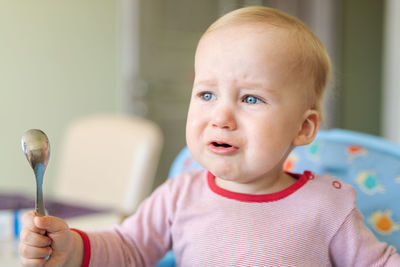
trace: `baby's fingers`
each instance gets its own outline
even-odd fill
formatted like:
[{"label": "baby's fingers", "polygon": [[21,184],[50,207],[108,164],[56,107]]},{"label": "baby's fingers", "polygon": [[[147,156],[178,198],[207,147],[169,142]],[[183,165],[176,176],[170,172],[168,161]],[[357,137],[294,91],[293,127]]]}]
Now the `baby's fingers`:
[{"label": "baby's fingers", "polygon": [[35,232],[33,232],[27,228],[25,228],[21,231],[20,236],[20,242],[25,244],[25,245],[37,247],[47,247],[51,245],[51,239],[47,236],[45,236]]},{"label": "baby's fingers", "polygon": [[25,213],[22,218],[22,222],[24,226],[25,227],[34,232],[44,235],[47,232],[43,229],[41,229],[35,226],[34,221],[34,217],[36,216],[34,211],[30,211],[30,212]]},{"label": "baby's fingers", "polygon": [[20,261],[22,266],[25,267],[42,267],[46,263],[46,259],[33,259],[21,258]]},{"label": "baby's fingers", "polygon": [[19,248],[19,252],[21,256],[21,258],[30,259],[45,259],[46,257],[51,255],[52,251],[53,250],[49,247],[38,247],[27,245],[24,243],[20,243]]}]

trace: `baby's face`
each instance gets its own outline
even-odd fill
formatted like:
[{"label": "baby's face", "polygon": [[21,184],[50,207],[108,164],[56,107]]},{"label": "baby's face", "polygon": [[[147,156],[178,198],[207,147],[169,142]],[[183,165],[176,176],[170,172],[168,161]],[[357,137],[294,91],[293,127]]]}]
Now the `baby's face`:
[{"label": "baby's face", "polygon": [[195,78],[188,116],[186,133],[188,146],[194,158],[213,174],[222,179],[244,183],[280,174],[283,161],[294,145],[294,140],[298,134],[305,120],[307,110],[309,110],[302,82],[292,69],[296,59],[293,50],[297,48],[285,31],[273,29],[261,31],[247,26],[238,26],[216,30],[208,34],[200,41],[195,58]]}]

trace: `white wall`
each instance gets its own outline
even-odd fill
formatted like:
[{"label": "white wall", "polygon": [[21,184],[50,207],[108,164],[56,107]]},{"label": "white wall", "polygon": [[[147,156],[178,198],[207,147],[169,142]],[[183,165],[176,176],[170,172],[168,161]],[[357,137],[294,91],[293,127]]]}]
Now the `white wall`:
[{"label": "white wall", "polygon": [[21,150],[20,139],[25,130],[32,128],[41,128],[49,135],[52,151],[50,162],[45,177],[45,191],[50,191],[57,167],[58,154],[62,133],[69,121],[80,116],[97,112],[115,112],[117,108],[118,60],[117,28],[116,21],[118,1],[98,0],[37,0],[33,1],[19,0],[0,0],[0,168],[0,191],[8,190],[34,192],[34,176]]},{"label": "white wall", "polygon": [[384,55],[383,80],[384,84],[383,101],[383,115],[382,122],[383,136],[400,144],[400,44],[400,1],[396,0],[386,0],[385,5],[385,24]]}]

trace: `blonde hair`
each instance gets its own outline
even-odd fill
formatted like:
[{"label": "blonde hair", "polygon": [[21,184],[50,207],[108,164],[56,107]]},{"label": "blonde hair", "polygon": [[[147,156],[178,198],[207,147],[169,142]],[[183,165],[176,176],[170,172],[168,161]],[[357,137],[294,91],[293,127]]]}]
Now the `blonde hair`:
[{"label": "blonde hair", "polygon": [[314,94],[312,101],[313,108],[322,113],[321,109],[323,94],[330,78],[331,72],[331,61],[326,49],[319,39],[315,36],[307,26],[297,18],[272,8],[260,6],[251,6],[232,11],[223,16],[216,21],[205,31],[204,36],[211,32],[226,26],[249,24],[256,24],[267,25],[288,30],[294,37],[297,41],[299,49],[299,57],[295,68],[303,74],[302,78],[311,80],[311,84]]}]

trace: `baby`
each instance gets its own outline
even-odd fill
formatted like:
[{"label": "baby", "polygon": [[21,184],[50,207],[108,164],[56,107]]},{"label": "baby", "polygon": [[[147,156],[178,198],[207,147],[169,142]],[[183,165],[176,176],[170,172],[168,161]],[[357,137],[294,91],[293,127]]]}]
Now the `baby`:
[{"label": "baby", "polygon": [[301,174],[286,173],[282,169],[283,162],[294,147],[308,144],[313,141],[321,122],[321,99],[330,74],[330,60],[323,45],[302,22],[286,14],[267,7],[247,7],[229,13],[213,23],[200,40],[195,57],[195,76],[187,122],[187,144],[192,156],[206,169],[187,172],[165,182],[143,203],[135,214],[110,230],[99,232],[84,232],[69,228],[63,220],[51,216],[37,217],[32,211],[24,216],[24,228],[21,234],[20,253],[23,266],[104,266],[153,266],[168,250],[173,249],[178,266],[400,266],[400,258],[394,248],[378,241],[363,223],[363,218],[355,205],[355,192],[352,187],[327,175],[319,175],[306,171]]}]

